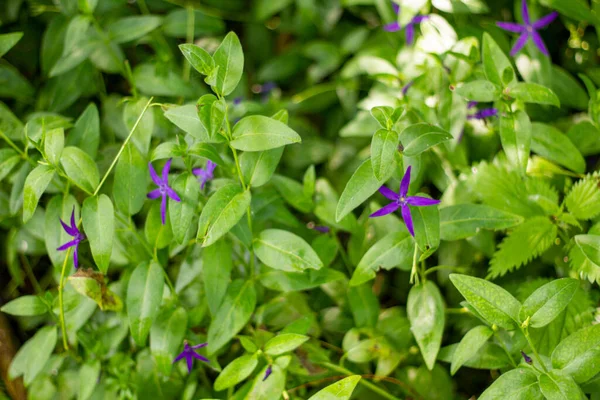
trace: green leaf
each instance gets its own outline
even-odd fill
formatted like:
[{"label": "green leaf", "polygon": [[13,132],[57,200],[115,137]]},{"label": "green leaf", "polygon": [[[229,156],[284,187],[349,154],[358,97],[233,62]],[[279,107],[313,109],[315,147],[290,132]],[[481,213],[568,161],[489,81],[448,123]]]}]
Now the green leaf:
[{"label": "green leaf", "polygon": [[137,121],[140,117],[141,114],[142,116],[136,128],[131,137],[131,141],[140,151],[143,155],[147,155],[149,151],[152,135],[154,128],[154,113],[152,109],[147,110],[143,115],[142,114],[149,100],[143,96],[126,102],[123,111],[123,119],[126,129],[131,132]]},{"label": "green leaf", "polygon": [[229,32],[225,37],[213,55],[215,65],[218,69],[216,78],[215,91],[222,96],[227,96],[236,88],[242,76],[244,64],[244,56],[242,47],[237,35],[233,32]]},{"label": "green leaf", "polygon": [[453,375],[469,360],[474,357],[493,334],[493,332],[489,327],[482,325],[470,329],[461,340],[456,349],[453,355],[451,367],[451,374]]},{"label": "green leaf", "polygon": [[60,159],[61,154],[64,147],[64,128],[57,128],[45,132],[43,136],[44,148],[44,154],[49,163],[53,165],[57,165]]},{"label": "green leaf", "polygon": [[577,182],[566,197],[565,200],[566,205],[572,215],[578,219],[584,220],[593,218],[600,214],[600,188],[598,187],[599,177],[595,176],[588,176],[584,179]]},{"label": "green leaf", "polygon": [[591,282],[600,282],[600,235],[576,235],[574,238],[575,245],[571,249],[569,256],[571,263],[571,267],[582,275],[582,277],[586,278]]},{"label": "green leaf", "polygon": [[256,294],[253,281],[249,280],[248,281],[236,280],[228,288],[226,296],[215,317],[211,322],[208,331],[208,353],[213,354],[234,337],[246,324],[250,318],[254,310],[256,303]]},{"label": "green leaf", "polygon": [[313,207],[312,199],[304,194],[304,189],[303,185],[290,178],[276,174],[271,179],[275,188],[288,203],[301,212],[306,213],[310,212]]},{"label": "green leaf", "polygon": [[[161,207],[160,200],[158,200],[153,202],[147,215],[144,228],[144,232],[147,240],[151,246],[160,249],[164,248],[170,245],[173,238],[173,236],[170,217],[168,211],[166,214],[166,220],[164,225],[162,222]],[[168,199],[168,204],[174,203],[173,199]]]},{"label": "green leaf", "polygon": [[537,328],[547,325],[555,319],[569,304],[579,286],[579,281],[569,278],[564,278],[555,280],[539,288],[524,301],[520,311],[520,318],[523,322],[530,316],[530,327]]},{"label": "green leaf", "polygon": [[407,303],[407,312],[410,322],[412,331],[428,369],[432,370],[435,364],[436,358],[441,346],[441,342],[445,323],[445,308],[442,296],[436,285],[432,281],[428,281],[421,285],[412,287],[409,293]]},{"label": "green leaf", "polygon": [[202,210],[199,220],[199,227],[197,236],[198,240],[202,240],[202,247],[206,247],[211,245],[233,228],[243,216],[250,205],[251,195],[249,190],[244,191],[236,184],[231,184],[221,188],[211,196]]},{"label": "green leaf", "polygon": [[[418,207],[410,206],[409,205],[413,221],[415,237],[414,238],[420,250],[424,253],[422,257],[427,257],[438,248],[440,241],[440,219],[438,206],[434,205],[432,206]],[[431,198],[430,196],[423,193],[417,193],[421,197]]]},{"label": "green leaf", "polygon": [[427,123],[418,123],[409,126],[403,130],[399,137],[404,149],[403,152],[404,156],[413,157],[423,152],[436,145],[454,138],[451,134],[440,128]]},{"label": "green leaf", "polygon": [[187,60],[197,71],[203,75],[209,75],[214,68],[215,67],[215,63],[211,55],[206,51],[200,47],[193,44],[182,44],[178,46],[182,53]]},{"label": "green leaf", "polygon": [[13,168],[19,164],[22,159],[20,155],[15,151],[9,148],[0,149],[0,182],[11,172]]},{"label": "green leaf", "polygon": [[230,281],[230,277],[233,266],[233,263],[231,255],[233,251],[231,244],[227,241],[222,239],[209,246],[204,249],[202,257],[202,277],[208,305],[211,315],[216,315],[226,293]]},{"label": "green leaf", "polygon": [[[496,85],[504,87],[516,79],[512,66],[508,58],[488,33],[486,31],[483,35],[482,54],[483,67],[486,76],[489,81]],[[512,71],[510,82],[504,82],[502,78],[505,70]]]},{"label": "green leaf", "polygon": [[354,318],[355,324],[357,328],[369,327],[373,327],[376,325],[380,311],[378,299],[375,295],[371,286],[367,284],[356,286],[348,288],[347,296],[351,312]]},{"label": "green leaf", "polygon": [[147,183],[149,179],[148,167],[141,153],[133,143],[129,143],[125,146],[116,166],[113,187],[113,195],[117,209],[128,215],[135,215],[140,211],[146,200],[146,195]]},{"label": "green leaf", "polygon": [[0,311],[11,315],[20,316],[31,316],[42,315],[48,312],[48,308],[44,302],[42,301],[40,297],[31,295],[26,295],[17,298],[7,303],[0,308]]},{"label": "green leaf", "polygon": [[453,284],[474,309],[491,324],[495,324],[506,329],[513,329],[517,327],[519,322],[518,315],[522,304],[507,291],[501,287],[485,280],[478,278],[465,275],[455,274],[451,274],[449,277]]},{"label": "green leaf", "polygon": [[69,133],[66,138],[66,142],[67,146],[72,146],[77,147],[86,152],[93,159],[95,160],[98,150],[100,135],[100,126],[99,115],[97,107],[94,103],[90,103],[75,123],[74,128]]},{"label": "green leaf", "polygon": [[180,196],[181,202],[170,202],[169,207],[169,215],[174,238],[182,245],[196,213],[196,209],[200,195],[200,186],[196,177],[188,172],[186,172],[179,175],[173,182],[171,188]]},{"label": "green leaf", "polygon": [[523,172],[526,170],[529,157],[532,133],[531,123],[527,114],[522,111],[517,111],[516,113],[505,116],[500,116],[500,137],[503,149],[509,161]]},{"label": "green leaf", "polygon": [[25,385],[29,386],[43,369],[46,363],[49,359],[54,350],[57,340],[57,330],[56,326],[46,326],[36,331],[38,332],[20,348],[13,359],[8,372],[9,379],[14,379],[23,375]]},{"label": "green leaf", "polygon": [[532,133],[531,150],[549,160],[566,167],[576,172],[584,173],[586,166],[584,158],[579,151],[566,135],[552,126],[541,123],[532,123]]},{"label": "green leaf", "polygon": [[240,166],[244,180],[247,184],[253,187],[259,187],[269,182],[277,167],[282,156],[284,147],[281,147],[270,150],[257,152],[245,152],[240,155]]},{"label": "green leaf", "polygon": [[276,148],[295,143],[300,143],[302,138],[292,129],[285,124],[277,120],[265,116],[257,115],[253,115],[242,118],[233,128],[231,146],[238,150],[247,151],[262,151]]},{"label": "green leaf", "polygon": [[92,193],[99,184],[99,175],[97,167],[95,163],[87,153],[80,149],[75,147],[69,146],[64,149],[61,158],[61,163],[67,175],[72,179],[74,183],[82,189]]},{"label": "green leaf", "polygon": [[522,368],[517,368],[503,374],[486,390],[481,395],[477,400],[500,400],[504,399],[519,400],[543,400],[544,398],[540,390],[535,373],[530,370]]},{"label": "green leaf", "polygon": [[179,128],[192,136],[202,142],[208,142],[223,141],[218,139],[218,135],[213,139],[210,138],[209,134],[200,121],[195,104],[187,104],[189,105],[177,106],[172,106],[166,109],[164,116]]},{"label": "green leaf", "polygon": [[553,105],[560,108],[560,101],[554,92],[550,89],[536,83],[524,82],[518,82],[509,87],[508,95],[518,100],[520,100],[526,103],[532,103],[549,105]]},{"label": "green leaf", "polygon": [[137,266],[131,275],[127,290],[127,313],[132,337],[139,346],[144,346],[152,324],[158,314],[163,293],[164,281],[164,277],[162,267],[156,262],[153,261],[149,263],[145,262]]},{"label": "green leaf", "polygon": [[493,278],[501,276],[527,263],[532,259],[542,254],[551,247],[557,235],[557,227],[548,217],[536,216],[528,220],[511,231],[499,246],[499,250],[495,252],[490,264],[488,276]]},{"label": "green leaf", "polygon": [[470,101],[485,102],[493,102],[499,94],[498,91],[498,87],[492,82],[484,80],[478,80],[460,84],[456,88],[454,92]]},{"label": "green leaf", "polygon": [[[505,349],[494,343],[486,342],[471,358],[463,363],[463,366],[476,369],[493,370],[508,367],[511,363],[506,354]],[[438,360],[450,363],[454,361],[454,356],[459,344],[454,344],[441,348],[437,358]]]},{"label": "green leaf", "polygon": [[544,395],[547,400],[578,400],[587,399],[575,381],[568,375],[560,371],[553,370],[548,373],[541,374],[539,377],[539,386],[543,395]]},{"label": "green leaf", "polygon": [[161,25],[162,18],[158,16],[146,15],[140,15],[136,16],[124,17],[107,26],[107,32],[113,42],[118,43],[123,43],[132,41],[140,38],[149,33]]},{"label": "green leaf", "polygon": [[23,222],[25,223],[31,219],[36,209],[40,198],[50,183],[54,175],[54,170],[52,167],[45,165],[39,165],[30,172],[24,182],[23,195]]},{"label": "green leaf", "polygon": [[268,379],[264,381],[264,377],[268,366],[266,366],[259,371],[252,382],[250,387],[246,390],[248,391],[244,398],[246,400],[266,400],[275,399],[279,397],[285,389],[285,379],[286,377],[281,367],[276,363],[272,365],[272,372]]},{"label": "green leaf", "polygon": [[576,124],[572,125],[567,134],[570,140],[576,147],[580,151],[583,156],[587,156],[600,153],[600,130],[593,124],[589,121],[584,120]]},{"label": "green leaf", "polygon": [[401,266],[411,265],[414,249],[412,237],[406,232],[391,232],[373,245],[362,257],[355,270],[350,281],[350,286],[356,286],[366,282],[374,278],[379,268],[390,269],[396,266]]},{"label": "green leaf", "polygon": [[269,289],[283,292],[298,291],[302,291],[314,288],[324,284],[344,279],[346,278],[342,272],[329,268],[323,268],[319,270],[307,269],[300,273],[296,272],[287,272],[275,270],[261,274],[260,280],[262,285]]},{"label": "green leaf", "polygon": [[0,57],[4,56],[23,36],[23,32],[14,32],[10,33],[0,34]]},{"label": "green leaf", "polygon": [[79,369],[78,382],[77,400],[88,400],[92,395],[96,386],[101,370],[101,365],[100,360],[91,360],[84,363]]},{"label": "green leaf", "polygon": [[81,268],[74,274],[68,277],[68,281],[75,290],[82,295],[92,300],[103,310],[121,311],[123,306],[121,299],[107,287],[103,274],[90,269],[85,269]]},{"label": "green leaf", "polygon": [[174,310],[170,309],[166,309],[161,313],[152,325],[150,333],[150,350],[157,365],[157,369],[166,376],[170,376],[172,368],[173,361],[176,356],[187,331],[188,316],[186,311],[182,306]]},{"label": "green leaf", "polygon": [[261,232],[253,241],[253,247],[257,257],[266,265],[272,268],[284,271],[295,272],[302,271],[309,268],[317,270],[323,268],[323,263],[309,244],[300,237],[290,232],[277,229],[268,229]]},{"label": "green leaf", "polygon": [[442,239],[450,241],[462,239],[474,236],[482,229],[496,230],[505,229],[521,224],[524,220],[521,216],[497,209],[489,206],[476,204],[459,204],[440,209],[440,235]]},{"label": "green leaf", "polygon": [[244,354],[244,355],[235,359],[226,366],[216,379],[214,383],[214,389],[217,391],[221,391],[232,387],[246,379],[255,369],[258,364],[257,354]]},{"label": "green leaf", "polygon": [[115,228],[114,227],[114,209],[111,201],[108,196],[101,194],[101,195],[88,198],[84,201],[82,211],[82,219],[84,230],[89,241],[93,257],[99,270],[106,275],[109,266],[113,245]]},{"label": "green leaf", "polygon": [[600,357],[600,325],[592,325],[576,332],[560,342],[551,354],[552,366],[571,376],[577,383],[582,383],[587,381],[600,372],[600,364],[598,360]]},{"label": "green leaf", "polygon": [[352,375],[337,382],[328,386],[309,398],[309,400],[348,400],[350,399],[355,388],[362,376],[356,375]]},{"label": "green leaf", "polygon": [[294,350],[300,346],[304,343],[309,340],[308,336],[291,333],[283,333],[274,337],[267,342],[264,346],[264,352],[271,356],[277,356]]},{"label": "green leaf", "polygon": [[393,170],[395,163],[394,158],[398,148],[399,138],[397,133],[393,130],[379,129],[374,135],[371,144],[371,159],[373,172],[377,180],[381,181],[386,177],[388,177]]}]

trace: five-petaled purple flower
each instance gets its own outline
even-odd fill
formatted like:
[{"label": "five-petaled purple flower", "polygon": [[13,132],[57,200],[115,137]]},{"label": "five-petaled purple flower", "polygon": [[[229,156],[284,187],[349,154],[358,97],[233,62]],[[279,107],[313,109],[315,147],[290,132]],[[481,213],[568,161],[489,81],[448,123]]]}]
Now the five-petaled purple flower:
[{"label": "five-petaled purple flower", "polygon": [[271,375],[272,371],[272,367],[273,366],[269,365],[266,370],[264,376],[263,381],[264,381]]},{"label": "five-petaled purple flower", "polygon": [[[472,119],[476,119],[481,120],[489,117],[493,117],[498,115],[498,109],[497,109],[493,107],[489,108],[486,108],[479,110],[474,113],[467,116],[467,119],[471,120]],[[474,101],[470,101],[467,106],[468,109],[471,109],[477,106],[478,102]]]},{"label": "five-petaled purple flower", "polygon": [[73,237],[74,239],[64,244],[57,248],[58,251],[63,251],[71,247],[75,247],[73,255],[74,259],[74,267],[78,269],[78,249],[79,243],[85,239],[85,235],[78,229],[75,220],[75,209],[73,208],[70,220],[70,226],[65,223],[59,218],[61,224],[66,233]]},{"label": "five-petaled purple flower", "polygon": [[173,364],[174,363],[184,358],[185,358],[187,364],[188,372],[191,373],[194,358],[209,363],[210,361],[206,358],[201,355],[197,354],[193,349],[198,349],[204,347],[208,345],[208,343],[202,343],[194,346],[190,346],[187,341],[184,341],[184,350],[173,360]]},{"label": "five-petaled purple flower", "polygon": [[167,196],[178,202],[182,201],[175,191],[168,186],[168,175],[172,159],[169,159],[163,168],[162,173],[162,178],[157,175],[151,163],[148,163],[149,172],[153,181],[159,188],[148,193],[147,196],[150,199],[155,199],[162,196],[161,207],[161,221],[164,226],[166,219]]},{"label": "five-petaled purple flower", "polygon": [[[411,20],[406,26],[406,41],[409,45],[414,42],[415,30],[415,25],[420,23],[430,17],[426,15],[415,15]],[[403,29],[398,21],[384,25],[384,30],[388,32],[395,32],[399,31]],[[400,13],[400,7],[397,3],[392,3],[393,8],[395,13],[398,14]]]},{"label": "five-petaled purple flower", "polygon": [[520,24],[508,22],[497,22],[497,26],[508,31],[521,34],[517,41],[511,50],[509,55],[514,56],[523,48],[527,41],[531,38],[536,47],[544,54],[547,56],[549,55],[548,51],[541,37],[537,31],[538,30],[547,26],[558,16],[558,12],[553,12],[532,23],[530,20],[528,8],[526,0],[522,0],[522,17],[525,24]]},{"label": "five-petaled purple flower", "polygon": [[377,217],[389,214],[400,208],[403,219],[410,234],[414,237],[414,232],[413,223],[409,206],[429,206],[439,204],[439,200],[432,199],[418,196],[407,196],[410,182],[411,166],[409,166],[404,175],[400,184],[399,194],[383,185],[379,190],[380,193],[393,202],[370,215],[370,217]]},{"label": "five-petaled purple flower", "polygon": [[201,185],[201,189],[203,190],[205,186],[208,181],[214,178],[213,172],[217,165],[213,162],[209,160],[207,163],[205,168],[199,168],[193,169],[193,174],[199,177],[199,181]]}]

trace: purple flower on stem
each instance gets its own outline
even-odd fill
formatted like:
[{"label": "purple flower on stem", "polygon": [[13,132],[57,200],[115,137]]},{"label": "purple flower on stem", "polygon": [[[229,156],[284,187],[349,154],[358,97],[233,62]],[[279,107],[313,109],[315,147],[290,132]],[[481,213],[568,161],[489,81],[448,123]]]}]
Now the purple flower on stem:
[{"label": "purple flower on stem", "polygon": [[538,30],[547,26],[557,18],[558,14],[557,12],[553,12],[543,17],[536,21],[532,22],[530,20],[528,8],[526,0],[522,0],[522,17],[525,24],[521,24],[509,22],[497,22],[497,26],[510,32],[519,33],[521,34],[510,52],[510,56],[515,56],[524,46],[530,38],[538,49],[545,55],[549,55],[548,51],[541,37],[537,31]]},{"label": "purple flower on stem", "polygon": [[[492,107],[490,108],[485,108],[477,111],[473,114],[467,116],[468,121],[469,120],[476,119],[481,120],[489,117],[493,117],[498,115],[498,109]],[[471,109],[477,106],[478,102],[474,101],[470,101],[467,106],[468,109]]]},{"label": "purple flower on stem", "polygon": [[527,354],[522,351],[521,350],[521,354],[524,359],[526,363],[531,365],[533,362],[533,361]]},{"label": "purple flower on stem", "polygon": [[194,350],[204,347],[208,345],[208,343],[202,343],[194,346],[190,346],[187,341],[184,341],[184,350],[174,359],[172,363],[174,363],[184,358],[186,359],[187,366],[188,368],[188,372],[191,373],[194,358],[209,363],[210,361],[206,358],[201,355],[197,354]]},{"label": "purple flower on stem", "polygon": [[205,168],[199,168],[193,169],[193,174],[199,177],[199,181],[201,185],[201,189],[203,190],[205,186],[208,181],[214,178],[213,172],[217,165],[213,162],[209,160],[207,163]]},{"label": "purple flower on stem", "polygon": [[71,247],[75,247],[73,255],[74,259],[74,267],[78,269],[78,249],[79,243],[85,239],[85,235],[78,229],[75,220],[75,213],[73,208],[70,220],[70,226],[65,223],[59,218],[61,224],[66,233],[73,237],[73,240],[66,243],[57,248],[58,251],[63,251]]},{"label": "purple flower on stem", "polygon": [[401,207],[401,213],[404,221],[410,234],[414,237],[414,231],[412,219],[409,206],[429,206],[439,204],[440,200],[430,199],[425,197],[415,196],[407,196],[410,182],[411,166],[409,166],[404,175],[400,184],[399,194],[383,185],[379,190],[380,193],[387,198],[394,201],[393,202],[370,215],[370,217],[377,217],[389,214]]},{"label": "purple flower on stem", "polygon": [[[414,41],[415,31],[415,25],[420,23],[429,18],[429,16],[425,15],[417,15],[411,19],[411,20],[406,26],[406,40],[407,44],[411,45]],[[388,32],[395,32],[399,31],[403,29],[398,21],[384,25],[383,29]],[[397,3],[393,3],[394,13],[399,14],[400,12],[400,7]]]},{"label": "purple flower on stem", "polygon": [[265,372],[263,380],[264,381],[271,375],[272,371],[272,367],[273,366],[269,365]]},{"label": "purple flower on stem", "polygon": [[153,181],[159,188],[148,193],[147,196],[150,199],[157,199],[158,197],[162,197],[161,204],[161,220],[163,225],[165,224],[166,216],[167,196],[180,203],[181,200],[175,191],[168,186],[168,176],[172,159],[169,159],[163,168],[162,173],[162,178],[157,175],[151,163],[148,163],[149,172]]}]

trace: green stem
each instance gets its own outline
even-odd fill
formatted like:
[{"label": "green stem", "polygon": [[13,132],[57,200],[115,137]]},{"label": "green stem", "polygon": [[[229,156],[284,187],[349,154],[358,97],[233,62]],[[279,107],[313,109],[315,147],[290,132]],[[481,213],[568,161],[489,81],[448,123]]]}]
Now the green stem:
[{"label": "green stem", "polygon": [[108,176],[116,164],[125,147],[128,143],[140,122],[146,111],[152,102],[153,98],[151,97],[146,104],[140,114],[134,125],[122,145],[114,159],[109,168],[104,175],[102,179],[96,189],[92,195],[93,196],[97,195],[100,189],[106,180]]},{"label": "green stem", "polygon": [[125,63],[125,72],[127,79],[130,83],[132,93],[134,98],[136,99],[138,98],[138,94],[130,64],[128,60],[125,60],[124,65]]},{"label": "green stem", "polygon": [[[359,383],[372,391],[385,398],[391,400],[401,400],[401,399],[391,394],[372,383],[364,379],[360,379]],[[319,363],[329,369],[333,371],[347,375],[358,375],[345,368],[337,366],[337,365],[329,363]]]},{"label": "green stem", "polygon": [[466,267],[462,266],[438,266],[427,269],[424,273],[426,275],[435,272],[439,270],[443,270],[460,271],[464,269]]},{"label": "green stem", "polygon": [[0,131],[0,137],[1,137],[12,147],[20,154],[23,159],[29,160],[29,156],[22,150],[9,138],[5,135],[3,131]]},{"label": "green stem", "polygon": [[416,242],[415,241],[415,246],[413,258],[413,263],[410,278],[409,283],[413,284],[414,283],[418,285],[420,283],[418,273],[417,261],[418,249]]},{"label": "green stem", "polygon": [[65,351],[69,351],[67,336],[64,307],[63,293],[64,289],[64,281],[69,257],[71,252],[71,248],[69,248],[66,253],[62,268],[60,280],[59,285],[59,300],[60,320],[61,330],[62,332],[63,344]]},{"label": "green stem", "polygon": [[23,253],[20,254],[23,267],[37,295],[42,295],[42,291],[41,287],[34,274],[30,264],[27,258]]},{"label": "green stem", "polygon": [[[187,43],[193,43],[194,40],[195,16],[194,8],[190,5],[186,6],[187,16],[186,42]],[[188,62],[184,62],[183,69],[183,79],[187,82],[190,78],[191,64]]]},{"label": "green stem", "polygon": [[526,338],[529,345],[534,353],[534,354],[541,366],[544,371],[544,372],[548,373],[548,371],[539,354],[536,347],[535,346],[531,340],[527,327],[523,328],[522,329],[522,333],[523,332]]},{"label": "green stem", "polygon": [[506,354],[511,364],[514,368],[517,368],[517,365],[513,359],[504,342],[500,336],[499,335],[498,336],[496,331],[494,331],[494,335],[499,342],[502,348]]},{"label": "green stem", "polygon": [[333,227],[331,230],[331,234],[335,240],[340,253],[341,258],[347,269],[350,277],[353,275],[353,267],[349,259],[349,257],[338,236],[337,237],[337,232]]}]

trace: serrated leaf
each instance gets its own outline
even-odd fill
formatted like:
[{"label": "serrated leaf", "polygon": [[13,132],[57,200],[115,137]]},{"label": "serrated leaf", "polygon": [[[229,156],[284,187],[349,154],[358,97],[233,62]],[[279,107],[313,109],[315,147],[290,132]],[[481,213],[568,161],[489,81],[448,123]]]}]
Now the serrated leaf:
[{"label": "serrated leaf", "polygon": [[577,182],[566,197],[565,200],[566,205],[570,212],[575,218],[583,220],[591,219],[600,214],[600,186],[599,188],[600,179],[595,175],[587,177],[584,179]]},{"label": "serrated leaf", "polygon": [[600,282],[600,236],[596,235],[577,235],[573,238],[575,243],[569,254],[571,268],[580,273],[591,282]]}]

